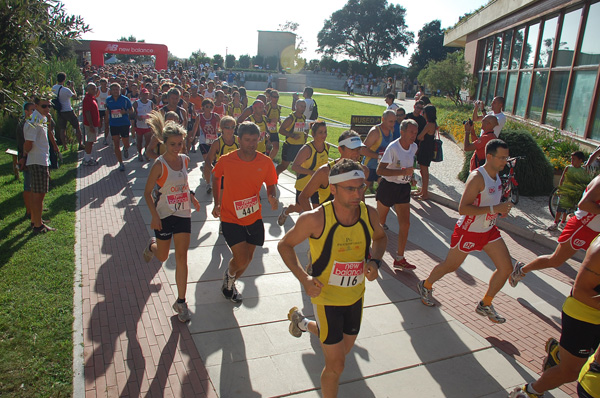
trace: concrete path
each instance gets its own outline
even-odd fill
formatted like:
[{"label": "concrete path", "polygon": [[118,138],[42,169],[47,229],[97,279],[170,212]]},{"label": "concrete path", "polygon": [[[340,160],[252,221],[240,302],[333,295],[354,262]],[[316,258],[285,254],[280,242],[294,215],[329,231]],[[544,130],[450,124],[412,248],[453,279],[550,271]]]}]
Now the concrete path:
[{"label": "concrete path", "polygon": [[[212,202],[200,180],[199,154],[192,154],[190,185],[195,189],[203,207],[192,215],[192,241],[189,254],[188,301],[193,315],[189,325],[181,324],[170,307],[175,299],[174,252],[163,265],[154,259],[147,265],[140,254],[150,235],[150,215],[142,196],[149,165],[130,158],[126,172],[118,172],[112,148],[98,145],[101,166],[80,168],[78,182],[82,282],[80,287],[84,303],[79,317],[84,333],[84,387],[86,396],[266,397],[281,396],[318,397],[323,359],[317,339],[306,334],[297,340],[288,334],[287,310],[298,305],[306,315],[312,315],[312,306],[276,251],[277,240],[294,225],[294,216],[281,228],[276,223],[277,213],[263,206],[266,235],[265,247],[257,249],[249,269],[238,283],[245,302],[237,306],[221,297],[220,284],[231,254],[218,230],[218,221],[211,217]],[[447,253],[450,234],[457,216],[455,211],[432,202],[417,202],[413,204],[407,258],[418,266],[416,272],[395,273],[390,267],[396,250],[398,225],[393,212],[389,217],[388,247],[380,278],[367,286],[362,327],[354,350],[348,355],[339,397],[505,397],[512,387],[534,379],[540,371],[546,338],[560,335],[560,310],[580,263],[572,261],[562,267],[533,274],[515,289],[506,285],[495,301],[496,309],[508,318],[507,324],[494,325],[474,312],[477,301],[482,297],[494,266],[484,254],[470,256],[460,270],[436,284],[435,297],[440,304],[432,309],[422,305],[414,287]],[[512,256],[526,262],[549,250],[537,243],[503,232]],[[279,185],[280,201],[287,204],[294,200],[293,177],[284,172]],[[546,396],[575,396],[573,383]],[[298,246],[298,257],[305,264],[307,245]]]}]

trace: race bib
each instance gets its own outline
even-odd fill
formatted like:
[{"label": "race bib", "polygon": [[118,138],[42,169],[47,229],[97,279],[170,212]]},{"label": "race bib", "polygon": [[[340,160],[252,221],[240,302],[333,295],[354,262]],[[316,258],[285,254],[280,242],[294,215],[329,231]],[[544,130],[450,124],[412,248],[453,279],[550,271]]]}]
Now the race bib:
[{"label": "race bib", "polygon": [[254,196],[249,198],[241,200],[234,201],[234,206],[237,218],[241,219],[250,215],[254,213],[259,210],[259,203],[258,196]]},{"label": "race bib", "polygon": [[100,100],[99,103],[99,107],[104,108],[105,108],[105,106],[106,102],[104,100]]},{"label": "race bib", "polygon": [[493,214],[487,213],[485,217],[485,219],[483,223],[484,227],[487,228],[494,226],[496,223],[497,218],[498,214]]},{"label": "race bib", "polygon": [[347,263],[334,262],[331,273],[329,277],[328,284],[330,285],[347,288],[356,286],[364,281],[364,260],[359,262],[345,262]]},{"label": "race bib", "polygon": [[186,210],[190,209],[190,199],[187,191],[180,193],[176,193],[167,195],[166,199],[167,203],[171,209],[175,212],[181,210]]},{"label": "race bib", "polygon": [[296,122],[294,126],[294,132],[298,133],[299,132],[304,132],[305,130],[305,123],[303,122]]},{"label": "race bib", "polygon": [[268,131],[271,133],[276,133],[277,125],[277,123],[275,122],[272,122],[268,123]]},{"label": "race bib", "polygon": [[111,110],[111,117],[114,118],[120,118],[122,117],[121,110],[119,109],[117,110]]},{"label": "race bib", "polygon": [[203,130],[204,133],[207,141],[207,143],[211,143],[215,141],[218,137],[217,133],[212,125],[208,124],[207,124]]}]

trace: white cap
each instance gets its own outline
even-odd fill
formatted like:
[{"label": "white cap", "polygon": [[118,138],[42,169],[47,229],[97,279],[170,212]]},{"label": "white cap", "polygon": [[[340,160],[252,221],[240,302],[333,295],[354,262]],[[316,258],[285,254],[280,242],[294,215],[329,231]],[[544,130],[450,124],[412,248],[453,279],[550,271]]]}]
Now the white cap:
[{"label": "white cap", "polygon": [[347,138],[339,142],[338,141],[338,146],[344,146],[350,149],[355,149],[360,147],[365,146],[359,136],[353,136],[348,138]]}]

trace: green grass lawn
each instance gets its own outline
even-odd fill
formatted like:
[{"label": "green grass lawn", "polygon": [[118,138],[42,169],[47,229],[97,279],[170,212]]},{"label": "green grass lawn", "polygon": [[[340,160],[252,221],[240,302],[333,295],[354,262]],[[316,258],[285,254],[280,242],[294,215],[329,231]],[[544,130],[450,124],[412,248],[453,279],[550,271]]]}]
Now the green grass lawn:
[{"label": "green grass lawn", "polygon": [[3,153],[8,148],[16,149],[16,142],[2,138],[0,142],[0,183],[2,190],[0,201],[0,397],[63,397],[72,395],[72,355],[74,248],[75,203],[77,154],[73,150],[63,154],[64,162],[59,169],[51,172],[51,191],[46,195],[43,219],[51,219],[51,225],[58,231],[40,235],[32,235],[29,221],[23,217],[25,212],[22,197],[23,182],[14,180],[11,157]]}]

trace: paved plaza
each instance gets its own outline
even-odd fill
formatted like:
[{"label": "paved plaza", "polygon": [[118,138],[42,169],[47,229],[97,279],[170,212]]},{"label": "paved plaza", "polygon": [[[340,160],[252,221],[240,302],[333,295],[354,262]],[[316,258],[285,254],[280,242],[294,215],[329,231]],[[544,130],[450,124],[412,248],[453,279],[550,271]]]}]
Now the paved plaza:
[{"label": "paved plaza", "polygon": [[[271,211],[262,193],[266,240],[264,247],[257,249],[250,267],[237,284],[244,296],[244,304],[236,305],[224,299],[219,288],[231,254],[219,230],[219,222],[211,216],[212,195],[206,195],[204,183],[200,184],[200,153],[192,154],[190,183],[203,207],[192,215],[192,241],[189,253],[188,302],[193,317],[188,325],[180,323],[170,306],[176,298],[174,252],[163,265],[154,259],[147,265],[140,254],[151,233],[149,212],[142,194],[150,164],[137,162],[135,151],[126,164],[126,172],[118,171],[112,147],[96,144],[100,166],[78,168],[78,261],[82,278],[75,286],[82,298],[76,314],[83,336],[82,360],[76,362],[75,396],[98,397],[272,397],[276,396],[319,397],[320,373],[324,363],[317,338],[305,334],[297,340],[288,333],[287,311],[295,305],[312,317],[312,304],[275,249],[278,241],[294,224],[295,216],[288,219],[282,228],[276,223],[278,212]],[[474,313],[494,266],[484,253],[468,257],[461,269],[436,283],[434,295],[439,305],[431,309],[422,305],[415,287],[446,254],[457,212],[432,201],[413,202],[407,259],[418,266],[417,271],[395,273],[391,267],[396,250],[398,225],[393,212],[388,217],[388,247],[378,280],[367,283],[362,327],[355,348],[349,353],[341,380],[340,397],[505,397],[514,386],[533,380],[540,373],[546,338],[560,336],[560,311],[580,264],[575,259],[559,268],[533,273],[514,289],[507,284],[495,300],[495,308],[508,319],[504,325],[496,325]],[[541,244],[502,231],[513,258],[526,262],[551,251]],[[294,177],[284,172],[278,185],[280,203],[289,204],[294,200]],[[545,396],[575,396],[573,383]],[[306,264],[307,241],[296,248],[300,261]]]}]

